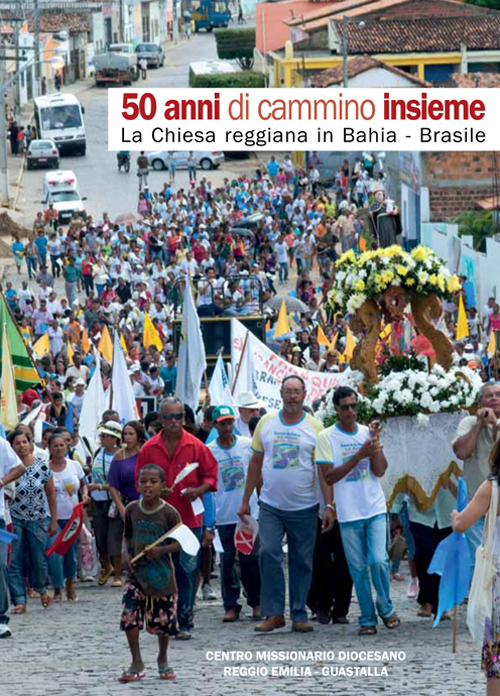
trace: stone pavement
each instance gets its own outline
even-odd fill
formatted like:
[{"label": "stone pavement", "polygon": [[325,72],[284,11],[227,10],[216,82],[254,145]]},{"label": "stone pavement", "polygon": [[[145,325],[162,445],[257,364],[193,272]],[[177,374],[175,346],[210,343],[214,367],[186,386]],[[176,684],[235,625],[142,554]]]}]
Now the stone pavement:
[{"label": "stone pavement", "polygon": [[[73,605],[63,602],[44,611],[37,600],[30,600],[26,615],[11,617],[12,638],[0,642],[0,696],[115,696],[129,690],[147,696],[170,691],[178,696],[228,696],[236,691],[261,696],[272,696],[287,693],[297,696],[363,695],[420,696],[476,696],[485,692],[485,680],[480,670],[480,650],[472,644],[465,625],[465,607],[460,607],[458,614],[458,652],[454,656],[451,651],[452,621],[442,622],[437,629],[432,629],[430,620],[416,617],[416,601],[406,599],[407,582],[392,582],[391,587],[395,606],[402,619],[401,628],[391,631],[380,625],[376,636],[358,637],[357,631],[358,604],[352,604],[350,626],[315,625],[314,634],[292,634],[290,625],[269,635],[255,634],[248,610],[244,619],[235,624],[222,624],[222,601],[198,602],[195,619],[196,625],[191,642],[171,641],[170,662],[177,674],[177,681],[167,684],[159,681],[156,669],[156,638],[144,633],[141,638],[148,677],[140,683],[121,685],[116,681],[122,669],[131,664],[125,637],[119,630],[121,590],[88,583],[78,585],[79,601]],[[334,659],[264,661],[257,656],[257,651],[335,651]],[[404,651],[405,661],[338,661],[338,651]],[[322,670],[331,667],[370,667],[379,671],[386,665],[389,676],[322,676]],[[224,676],[224,667],[268,668],[268,676]],[[207,659],[207,651],[250,651],[243,659],[224,662]],[[311,676],[273,676],[271,670],[280,667],[307,667],[312,671]],[[218,581],[213,581],[219,597]]]}]

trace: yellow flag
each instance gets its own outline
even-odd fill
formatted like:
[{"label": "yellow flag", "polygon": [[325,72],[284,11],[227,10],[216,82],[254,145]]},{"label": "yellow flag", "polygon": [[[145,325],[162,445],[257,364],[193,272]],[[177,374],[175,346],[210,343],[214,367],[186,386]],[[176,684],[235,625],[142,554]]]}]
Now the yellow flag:
[{"label": "yellow flag", "polygon": [[120,343],[123,351],[126,357],[128,357],[128,350],[122,333],[120,333]]},{"label": "yellow flag", "polygon": [[333,351],[336,347],[336,346],[338,338],[338,331],[334,336],[331,342],[330,347]]},{"label": "yellow flag", "polygon": [[497,347],[496,344],[496,336],[495,331],[491,330],[490,338],[488,346],[487,351],[489,355],[494,355],[496,352]]},{"label": "yellow flag", "polygon": [[37,358],[41,358],[48,353],[50,353],[50,347],[48,335],[49,334],[45,333],[36,342],[33,346],[33,351]]},{"label": "yellow flag", "polygon": [[74,354],[74,350],[72,346],[71,341],[68,341],[67,348],[67,354],[69,366],[74,364],[73,358]]},{"label": "yellow flag", "polygon": [[285,301],[283,300],[279,313],[277,322],[274,334],[274,339],[285,334],[290,333],[290,328],[287,314]]},{"label": "yellow flag", "polygon": [[318,325],[317,336],[317,340],[320,345],[323,345],[329,347],[327,348],[331,348],[331,346],[330,342],[324,333],[322,327]]},{"label": "yellow flag", "polygon": [[458,316],[456,332],[456,341],[461,340],[469,335],[469,331],[467,319],[462,294],[460,294],[459,301]]},{"label": "yellow flag", "polygon": [[88,336],[87,331],[84,327],[82,333],[81,342],[82,344],[82,348],[85,353],[86,354],[91,352],[91,347]]},{"label": "yellow flag", "polygon": [[104,359],[108,364],[112,364],[113,354],[113,346],[109,332],[107,326],[105,326],[102,331],[100,340],[98,345],[98,349]]},{"label": "yellow flag", "polygon": [[12,360],[6,325],[4,325],[2,347],[2,366],[1,377],[2,385],[0,405],[0,422],[7,430],[11,430],[15,429],[19,422],[17,406],[16,392]]},{"label": "yellow flag", "polygon": [[344,355],[347,362],[350,362],[351,358],[352,358],[355,346],[356,345],[351,331],[349,327],[347,327],[346,332],[346,338],[344,351]]},{"label": "yellow flag", "polygon": [[163,348],[163,344],[160,338],[159,334],[150,317],[146,311],[145,315],[144,326],[143,340],[143,344],[145,348],[149,348],[149,346],[154,345],[160,352]]}]

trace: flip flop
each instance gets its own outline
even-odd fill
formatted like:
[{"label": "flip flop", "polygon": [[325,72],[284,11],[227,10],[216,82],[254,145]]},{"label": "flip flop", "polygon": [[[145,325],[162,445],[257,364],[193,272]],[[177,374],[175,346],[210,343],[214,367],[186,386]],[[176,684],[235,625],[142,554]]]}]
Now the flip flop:
[{"label": "flip flop", "polygon": [[48,608],[52,602],[52,599],[50,595],[46,592],[40,595],[40,599],[41,603],[44,608]]},{"label": "flip flop", "polygon": [[15,605],[12,611],[13,614],[20,615],[26,613],[26,605],[24,604]]},{"label": "flip flop", "polygon": [[166,666],[168,667],[162,667],[158,669],[159,673],[159,676],[160,680],[175,680],[176,676],[172,667]]},{"label": "flip flop", "polygon": [[131,670],[125,670],[122,674],[118,679],[119,683],[124,683],[135,682],[143,680],[146,676],[146,672],[144,671],[139,672]]},{"label": "flip flop", "polygon": [[99,577],[98,580],[98,585],[101,586],[105,586],[108,581],[113,571],[112,567],[107,571],[103,571]]},{"label": "flip flop", "polygon": [[387,628],[391,630],[394,629],[398,628],[400,626],[401,622],[398,616],[395,613],[390,616],[385,618],[381,617],[383,622],[386,627]]}]

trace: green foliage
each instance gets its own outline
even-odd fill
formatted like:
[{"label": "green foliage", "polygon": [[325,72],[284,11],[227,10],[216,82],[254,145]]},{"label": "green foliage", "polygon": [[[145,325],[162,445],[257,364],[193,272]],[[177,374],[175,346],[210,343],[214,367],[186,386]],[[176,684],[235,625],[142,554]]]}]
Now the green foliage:
[{"label": "green foliage", "polygon": [[500,10],[500,0],[466,0],[466,4],[470,4],[496,10]]},{"label": "green foliage", "polygon": [[231,88],[245,89],[246,88],[266,88],[266,78],[263,74],[250,71],[245,71],[240,73],[234,73],[212,74],[192,76],[190,86],[197,88],[212,88],[216,89]]},{"label": "green foliage", "polygon": [[427,372],[427,368],[425,364],[414,355],[390,355],[379,367],[379,371],[382,376],[386,376],[394,372],[403,372],[406,370],[423,371]]},{"label": "green foliage", "polygon": [[454,222],[459,224],[459,236],[472,235],[474,247],[475,251],[486,252],[486,238],[491,237],[498,231],[494,221],[492,211],[471,211],[462,213],[455,218]]},{"label": "green foliage", "polygon": [[219,59],[232,60],[236,60],[243,70],[252,70],[254,62],[254,50],[256,43],[256,35],[255,28],[236,29],[218,29],[214,31],[217,47],[217,51]]}]

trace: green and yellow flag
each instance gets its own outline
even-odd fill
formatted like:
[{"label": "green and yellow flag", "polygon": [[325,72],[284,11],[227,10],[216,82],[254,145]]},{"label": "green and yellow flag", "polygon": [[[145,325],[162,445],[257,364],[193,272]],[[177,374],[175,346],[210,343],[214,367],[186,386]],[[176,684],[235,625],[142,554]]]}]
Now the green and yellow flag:
[{"label": "green and yellow flag", "polygon": [[7,332],[4,329],[2,344],[2,364],[1,375],[2,391],[0,401],[0,423],[8,430],[14,430],[19,423],[14,375]]},{"label": "green and yellow flag", "polygon": [[[21,393],[40,382],[40,378],[33,361],[30,356],[26,345],[18,330],[16,325],[8,310],[4,297],[0,295],[0,346],[3,346],[3,335],[5,331],[7,338],[9,344],[15,379],[16,392]],[[2,356],[0,353],[0,374],[1,372],[1,366]]]}]

